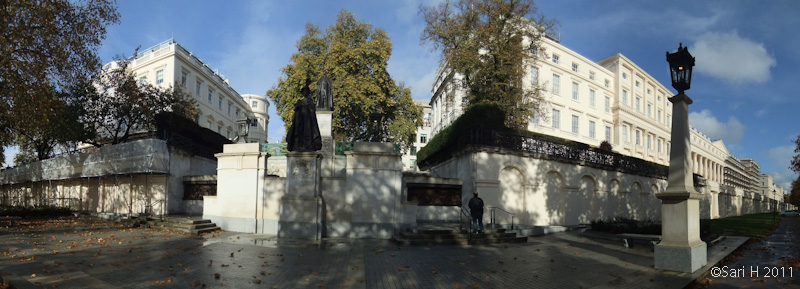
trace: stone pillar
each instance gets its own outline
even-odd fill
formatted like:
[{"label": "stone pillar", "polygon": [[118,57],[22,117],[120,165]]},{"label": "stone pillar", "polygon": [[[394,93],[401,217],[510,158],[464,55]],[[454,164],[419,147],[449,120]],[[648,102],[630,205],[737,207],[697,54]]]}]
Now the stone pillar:
[{"label": "stone pillar", "polygon": [[320,195],[320,168],[322,159],[322,154],[318,152],[291,152],[286,155],[287,161],[286,191],[281,200],[281,205],[278,237],[308,239],[319,239],[324,226],[322,210],[323,204]]},{"label": "stone pillar", "polygon": [[316,115],[319,129],[322,140],[322,147],[320,151],[323,157],[321,165],[321,177],[325,178],[333,176],[334,164],[334,142],[332,134],[332,111],[328,110],[317,110]]},{"label": "stone pillar", "polygon": [[688,105],[693,102],[689,97],[682,93],[669,99],[673,104],[673,118],[671,138],[672,145],[668,181],[668,185],[665,191],[656,195],[662,202],[662,241],[654,248],[654,263],[656,269],[691,273],[706,265],[707,261],[707,244],[700,239],[699,213],[699,202],[704,196],[694,190],[692,175],[692,163],[690,151],[690,134],[688,120]]},{"label": "stone pillar", "polygon": [[345,181],[346,200],[351,206],[352,213],[349,231],[349,238],[390,238],[402,225],[402,221],[408,219],[403,216],[405,211],[402,200],[402,171],[401,154],[393,152],[392,143],[364,142],[355,142],[353,152],[345,152],[347,160],[346,183]]}]

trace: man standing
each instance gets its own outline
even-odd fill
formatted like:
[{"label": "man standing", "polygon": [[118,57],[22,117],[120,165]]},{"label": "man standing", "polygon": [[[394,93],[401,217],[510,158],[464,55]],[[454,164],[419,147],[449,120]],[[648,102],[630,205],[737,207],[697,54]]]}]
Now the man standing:
[{"label": "man standing", "polygon": [[478,234],[484,233],[483,216],[483,210],[484,204],[482,199],[478,197],[477,191],[473,191],[473,196],[470,200],[468,204],[470,211],[472,219],[473,233]]}]

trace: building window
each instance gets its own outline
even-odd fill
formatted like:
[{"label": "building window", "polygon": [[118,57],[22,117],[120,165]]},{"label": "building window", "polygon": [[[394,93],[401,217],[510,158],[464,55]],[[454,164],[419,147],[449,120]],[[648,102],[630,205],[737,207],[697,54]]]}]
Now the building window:
[{"label": "building window", "polygon": [[231,114],[231,108],[232,104],[233,103],[229,102],[227,104],[227,113],[229,117]]},{"label": "building window", "polygon": [[639,130],[636,130],[635,133],[635,143],[638,147],[640,144],[640,134],[641,134]]},{"label": "building window", "polygon": [[636,87],[640,87],[640,82],[639,81],[635,81],[635,85]]},{"label": "building window", "polygon": [[591,89],[589,91],[589,105],[594,108],[596,106],[596,102],[595,91]]},{"label": "building window", "polygon": [[610,86],[610,81],[607,79],[605,79],[604,82],[604,86],[607,88],[611,87]]},{"label": "building window", "polygon": [[211,103],[212,101],[213,92],[209,87],[208,92],[208,102]]},{"label": "building window", "polygon": [[250,125],[252,126],[250,127],[258,127],[258,121],[255,121],[255,119],[251,119]]},{"label": "building window", "polygon": [[623,72],[622,74],[622,78],[625,79],[627,79],[627,73]]},{"label": "building window", "polygon": [[531,66],[530,69],[531,78],[530,79],[532,85],[537,85],[539,81],[539,68],[534,66]]},{"label": "building window", "polygon": [[552,112],[552,127],[556,129],[560,129],[560,111],[556,109],[553,109]]},{"label": "building window", "polygon": [[627,90],[623,90],[622,93],[622,101],[624,104],[628,104],[628,92]]},{"label": "building window", "polygon": [[651,93],[651,89],[648,88],[647,90],[647,94],[650,95]]},{"label": "building window", "polygon": [[218,109],[222,110],[220,109],[222,109],[223,97],[221,94],[218,99]]},{"label": "building window", "polygon": [[604,106],[605,112],[610,113],[610,102],[611,102],[610,98],[606,96]]},{"label": "building window", "polygon": [[558,64],[559,62],[559,55],[555,54],[552,54],[552,61],[553,63]]},{"label": "building window", "polygon": [[416,146],[412,146],[410,151],[410,155],[416,155],[417,151],[417,147]]},{"label": "building window", "polygon": [[647,115],[648,117],[652,117],[652,105],[648,103],[647,106]]},{"label": "building window", "polygon": [[595,80],[595,72],[590,71],[589,76],[590,80]]},{"label": "building window", "polygon": [[235,111],[235,115],[237,119],[239,118],[241,110],[239,107],[236,107]]},{"label": "building window", "polygon": [[426,143],[427,141],[427,134],[421,134],[420,137],[420,143]]},{"label": "building window", "polygon": [[578,72],[578,64],[576,63],[572,63],[572,71],[574,72]]},{"label": "building window", "polygon": [[218,129],[217,130],[218,134],[220,134],[221,136],[222,127],[218,125]]},{"label": "building window", "polygon": [[669,154],[670,154],[670,151],[671,147],[669,142],[667,142],[666,145],[666,153]]},{"label": "building window", "polygon": [[662,119],[662,111],[659,109],[657,112],[657,119],[660,123]]},{"label": "building window", "polygon": [[651,137],[652,139],[651,135],[647,135],[647,149],[650,150],[652,149],[651,142]]},{"label": "building window", "polygon": [[668,127],[671,126],[671,118],[668,114],[666,117],[666,124]]},{"label": "building window", "polygon": [[605,129],[605,141],[609,142],[610,144],[611,140],[611,128],[610,126],[606,126]]},{"label": "building window", "polygon": [[661,148],[662,144],[662,140],[660,139],[658,139],[657,144],[657,152],[660,153],[662,152]]},{"label": "building window", "polygon": [[580,133],[579,132],[579,117],[576,115],[572,115],[572,132],[576,134]]},{"label": "building window", "polygon": [[251,101],[251,107],[253,108],[257,108],[258,104],[257,101]]},{"label": "building window", "polygon": [[572,82],[572,99],[578,101],[579,101],[579,88],[578,83],[574,82]]},{"label": "building window", "polygon": [[641,98],[637,97],[636,100],[635,104],[635,108],[637,111],[641,111],[641,107],[640,102],[641,104]]},{"label": "building window", "polygon": [[629,141],[628,134],[628,127],[627,125],[623,125],[622,128],[622,136],[624,141]]},{"label": "building window", "polygon": [[196,95],[199,99],[201,92],[201,83],[198,79],[198,81],[196,81]]},{"label": "building window", "polygon": [[560,94],[560,76],[555,74],[553,76],[553,85],[552,90],[554,94]]},{"label": "building window", "polygon": [[138,84],[143,86],[147,84],[147,77],[145,76],[143,76],[139,78]]},{"label": "building window", "polygon": [[181,85],[185,87],[186,87],[187,81],[187,72],[183,71],[181,71]]},{"label": "building window", "polygon": [[593,139],[597,138],[596,137],[595,134],[595,122],[590,120],[589,123],[589,128],[588,126],[589,133],[589,137]]},{"label": "building window", "polygon": [[160,84],[164,82],[164,71],[163,69],[161,70],[156,71],[156,84]]}]

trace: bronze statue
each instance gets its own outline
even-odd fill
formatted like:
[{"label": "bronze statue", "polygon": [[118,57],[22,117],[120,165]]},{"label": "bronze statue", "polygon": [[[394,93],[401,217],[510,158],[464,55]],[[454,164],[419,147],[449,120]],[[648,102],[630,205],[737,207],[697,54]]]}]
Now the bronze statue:
[{"label": "bronze statue", "polygon": [[287,134],[287,150],[293,152],[310,152],[322,149],[322,141],[316,117],[316,106],[314,102],[310,97],[310,92],[309,85],[311,81],[307,78],[305,85],[301,90],[302,98],[295,104],[292,124]]},{"label": "bronze statue", "polygon": [[330,80],[325,73],[317,82],[316,98],[317,102],[316,107],[319,110],[332,110],[332,87],[331,80]]}]

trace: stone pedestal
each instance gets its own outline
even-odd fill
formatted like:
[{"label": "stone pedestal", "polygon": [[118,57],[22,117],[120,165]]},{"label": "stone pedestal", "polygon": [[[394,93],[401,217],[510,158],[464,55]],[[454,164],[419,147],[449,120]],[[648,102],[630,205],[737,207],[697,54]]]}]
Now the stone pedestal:
[{"label": "stone pedestal", "polygon": [[346,193],[345,197],[352,205],[352,214],[349,231],[349,238],[388,238],[392,236],[404,220],[405,209],[401,201],[402,171],[401,154],[393,152],[392,143],[362,142],[355,142],[353,152],[345,152],[347,159],[347,178],[345,186]]},{"label": "stone pedestal", "polygon": [[322,156],[319,152],[291,152],[286,155],[287,161],[286,193],[280,200],[281,205],[278,237],[309,239],[320,239],[322,230],[322,213],[323,203],[319,193],[320,167]]},{"label": "stone pedestal", "polygon": [[673,104],[673,118],[671,139],[672,145],[668,181],[668,185],[665,191],[656,195],[662,202],[662,240],[654,249],[654,265],[656,269],[684,272],[691,273],[706,265],[707,261],[707,245],[700,238],[699,216],[700,218],[699,201],[704,197],[694,189],[691,167],[688,115],[688,106],[693,101],[684,94],[679,94],[669,99]]}]

